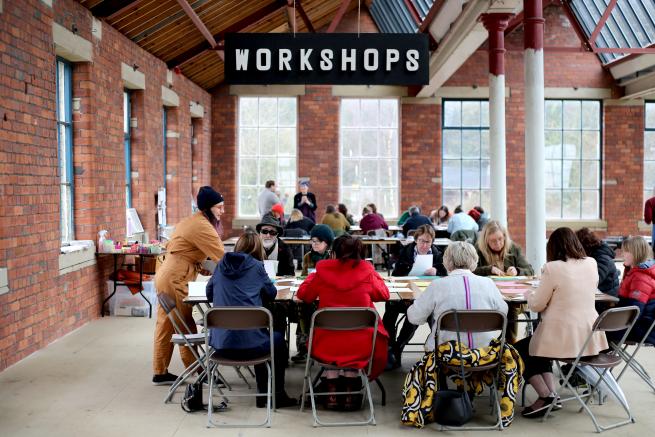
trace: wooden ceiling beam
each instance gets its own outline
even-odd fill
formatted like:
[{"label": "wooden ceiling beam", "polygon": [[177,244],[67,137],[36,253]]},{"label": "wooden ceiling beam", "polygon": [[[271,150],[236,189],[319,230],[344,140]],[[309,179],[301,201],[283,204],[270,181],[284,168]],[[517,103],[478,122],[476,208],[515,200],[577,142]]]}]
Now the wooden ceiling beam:
[{"label": "wooden ceiling beam", "polygon": [[315,33],[316,31],[309,17],[305,11],[301,3],[301,0],[296,0],[296,7],[298,12],[308,31],[312,33]]},{"label": "wooden ceiling beam", "polygon": [[129,10],[137,8],[141,2],[141,0],[136,0],[131,2],[127,5],[121,8],[115,12],[110,15],[106,17],[106,20],[111,22],[111,21],[120,16]]},{"label": "wooden ceiling beam", "polygon": [[[177,0],[178,4],[179,4],[195,26],[205,38],[210,45],[212,49],[216,49],[217,45],[216,41],[211,33],[207,28],[195,11],[189,4],[186,0]],[[221,60],[224,60],[224,56],[223,51],[217,52],[216,52]]]},{"label": "wooden ceiling beam", "polygon": [[116,13],[124,9],[132,6],[140,0],[106,0],[90,8],[90,10],[94,16],[103,18],[111,16]]},{"label": "wooden ceiling beam", "polygon": [[340,23],[343,17],[346,13],[351,2],[351,0],[343,0],[327,30],[326,33],[333,33]]},{"label": "wooden ceiling beam", "polygon": [[[277,0],[272,3],[270,3],[247,16],[212,37],[217,41],[219,41],[224,39],[225,34],[230,33],[237,32],[265,18],[272,13],[277,11],[282,7],[286,6],[286,1]],[[207,50],[211,49],[210,45],[206,40],[172,59],[166,62],[168,67],[171,68],[179,66],[188,60]]]}]

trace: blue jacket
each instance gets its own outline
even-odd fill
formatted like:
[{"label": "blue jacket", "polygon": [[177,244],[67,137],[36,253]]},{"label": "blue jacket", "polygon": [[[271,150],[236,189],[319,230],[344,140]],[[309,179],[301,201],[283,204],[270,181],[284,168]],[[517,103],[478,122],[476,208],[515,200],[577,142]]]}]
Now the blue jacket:
[{"label": "blue jacket", "polygon": [[403,226],[403,234],[407,237],[410,230],[416,229],[420,226],[425,224],[430,225],[432,224],[431,220],[427,217],[418,213],[414,213],[406,221]]},{"label": "blue jacket", "polygon": [[[225,254],[207,285],[206,292],[208,299],[212,301],[214,306],[236,306],[259,307],[263,305],[263,299],[272,301],[278,292],[266,273],[263,263],[244,253],[232,252]],[[267,347],[269,343],[269,334],[265,329],[257,330],[236,330],[212,329],[210,335],[210,345],[215,349],[246,349],[262,347]]]}]

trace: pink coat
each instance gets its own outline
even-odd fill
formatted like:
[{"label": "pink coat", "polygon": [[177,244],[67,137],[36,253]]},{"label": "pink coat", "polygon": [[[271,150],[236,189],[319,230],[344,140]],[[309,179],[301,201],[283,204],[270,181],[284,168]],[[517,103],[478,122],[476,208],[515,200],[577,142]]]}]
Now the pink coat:
[{"label": "pink coat", "polygon": [[[593,258],[588,257],[581,260],[555,261],[546,263],[541,278],[539,288],[527,298],[530,310],[541,313],[541,321],[530,343],[530,355],[552,358],[574,358],[579,353],[587,338],[598,315],[595,309],[595,295],[599,278],[596,263]],[[584,350],[583,356],[597,355],[600,351],[608,348],[605,332],[597,332]]]}]

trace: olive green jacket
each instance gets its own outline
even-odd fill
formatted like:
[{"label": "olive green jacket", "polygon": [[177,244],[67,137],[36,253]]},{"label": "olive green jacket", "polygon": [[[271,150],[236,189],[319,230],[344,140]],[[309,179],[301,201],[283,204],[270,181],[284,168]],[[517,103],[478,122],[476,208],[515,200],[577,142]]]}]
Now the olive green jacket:
[{"label": "olive green jacket", "polygon": [[[513,243],[512,244],[504,260],[504,271],[513,266],[517,269],[519,276],[530,276],[534,275],[534,270],[522,253],[520,246]],[[476,248],[479,257],[478,266],[474,272],[476,275],[483,276],[490,276],[492,267],[479,250]]]}]

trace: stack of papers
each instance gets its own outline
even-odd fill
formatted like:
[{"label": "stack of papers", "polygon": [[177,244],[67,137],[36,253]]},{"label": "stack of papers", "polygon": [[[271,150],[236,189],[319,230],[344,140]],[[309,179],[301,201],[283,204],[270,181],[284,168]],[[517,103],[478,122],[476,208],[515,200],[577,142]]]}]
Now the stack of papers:
[{"label": "stack of papers", "polygon": [[207,282],[201,282],[195,281],[193,282],[189,282],[188,285],[189,293],[189,297],[206,297],[206,292]]}]

